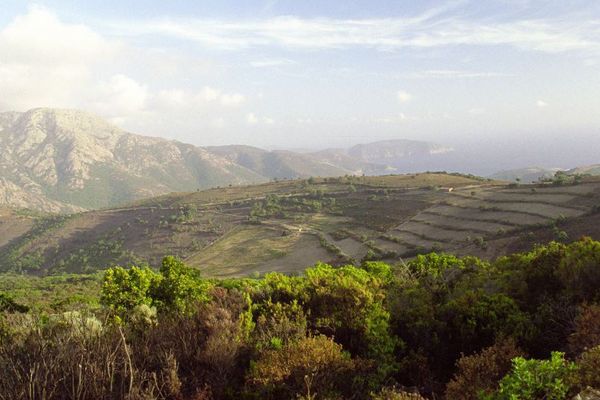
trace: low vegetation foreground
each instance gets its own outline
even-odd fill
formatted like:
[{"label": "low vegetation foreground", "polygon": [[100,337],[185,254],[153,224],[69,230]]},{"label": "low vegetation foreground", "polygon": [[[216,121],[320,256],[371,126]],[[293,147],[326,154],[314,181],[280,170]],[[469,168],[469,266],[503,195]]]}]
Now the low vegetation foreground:
[{"label": "low vegetation foreground", "polygon": [[506,184],[458,174],[430,173],[399,176],[312,179],[169,195],[118,208],[67,215],[46,215],[6,209],[5,215],[0,284],[0,399],[511,399],[571,399],[574,395],[597,396],[600,380],[600,243],[586,236],[597,238],[599,180],[577,177],[535,185]]},{"label": "low vegetation foreground", "polygon": [[[109,268],[100,278],[67,276],[52,283],[71,290],[71,302],[22,305],[16,296],[2,295],[0,302],[3,311],[0,328],[0,399],[472,399],[568,399],[579,393],[592,396],[600,386],[600,243],[587,238],[568,244],[555,242],[488,262],[472,256],[460,257],[434,252],[393,266],[377,261],[365,261],[360,265],[335,267],[320,263],[298,277],[272,272],[261,278],[207,279],[175,257],[165,257],[158,271],[147,267]],[[43,288],[38,280],[30,290]]]}]

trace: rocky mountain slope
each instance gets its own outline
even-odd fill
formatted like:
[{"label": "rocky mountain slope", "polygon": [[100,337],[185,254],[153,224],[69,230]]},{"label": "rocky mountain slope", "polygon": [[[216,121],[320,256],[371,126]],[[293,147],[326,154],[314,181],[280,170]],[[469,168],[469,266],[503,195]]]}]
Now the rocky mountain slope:
[{"label": "rocky mountain slope", "polygon": [[[71,212],[117,205],[139,199],[177,191],[189,191],[212,187],[266,182],[275,178],[303,178],[311,176],[374,175],[391,172],[387,162],[393,160],[389,157],[379,157],[373,151],[357,156],[353,152],[329,154],[302,154],[289,151],[268,151],[248,146],[199,147],[171,140],[138,135],[126,132],[93,115],[78,111],[39,108],[22,113],[12,112],[0,113],[0,204],[52,212]],[[402,157],[415,152],[410,150],[396,151],[395,156]],[[428,149],[428,143],[410,145]],[[396,149],[409,144],[398,142]]]},{"label": "rocky mountain slope", "polygon": [[84,208],[97,208],[173,191],[188,190],[225,184],[232,184],[265,181],[264,177],[201,148],[173,141],[130,134],[90,114],[68,110],[35,109],[22,114],[3,114],[0,118],[0,200],[7,204],[44,210],[69,212]]}]

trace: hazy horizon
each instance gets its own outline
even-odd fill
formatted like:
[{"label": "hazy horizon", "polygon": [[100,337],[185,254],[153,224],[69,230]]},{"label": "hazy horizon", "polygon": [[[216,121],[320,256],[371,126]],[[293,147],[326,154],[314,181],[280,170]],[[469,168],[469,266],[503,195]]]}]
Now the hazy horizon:
[{"label": "hazy horizon", "polygon": [[[576,2],[501,0],[481,2],[467,1],[386,2],[382,1],[317,2],[272,1],[145,2],[143,6],[131,1],[92,1],[76,9],[67,1],[8,1],[0,15],[0,111],[47,107],[75,108],[93,112],[132,132],[175,139],[199,145],[247,144],[267,148],[329,148],[390,139],[426,140],[458,148],[470,148],[475,155],[491,144],[506,154],[513,147],[515,167],[535,164],[568,168],[580,159],[582,163],[598,162],[592,148],[600,143],[600,3],[581,1]],[[531,153],[531,163],[520,164]]]}]

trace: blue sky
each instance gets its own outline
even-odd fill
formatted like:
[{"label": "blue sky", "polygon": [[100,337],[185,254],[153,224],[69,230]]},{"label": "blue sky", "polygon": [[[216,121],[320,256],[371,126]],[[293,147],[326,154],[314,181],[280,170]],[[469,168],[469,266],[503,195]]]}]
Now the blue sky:
[{"label": "blue sky", "polygon": [[3,1],[0,13],[0,110],[24,110],[35,107],[67,107],[92,111],[135,133],[168,137],[200,145],[240,143],[276,148],[318,148],[394,138],[424,139],[452,145],[494,142],[558,140],[568,137],[600,138],[600,1],[538,1],[534,0],[456,1],[299,1],[41,1]]}]

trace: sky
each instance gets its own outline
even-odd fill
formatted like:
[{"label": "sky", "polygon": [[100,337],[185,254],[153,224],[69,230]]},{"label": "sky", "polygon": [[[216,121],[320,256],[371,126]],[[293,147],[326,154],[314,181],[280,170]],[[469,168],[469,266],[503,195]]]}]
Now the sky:
[{"label": "sky", "polygon": [[99,0],[25,1],[3,0],[0,9],[0,111],[22,111],[38,107],[76,108],[100,115],[131,132],[170,138],[199,145],[246,144],[270,148],[316,149],[398,138],[426,140],[454,146],[494,143],[534,146],[542,141],[553,141],[564,151],[567,140],[600,141],[600,0],[453,0],[449,1],[377,0],[263,0],[167,1]]}]

